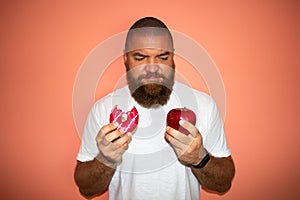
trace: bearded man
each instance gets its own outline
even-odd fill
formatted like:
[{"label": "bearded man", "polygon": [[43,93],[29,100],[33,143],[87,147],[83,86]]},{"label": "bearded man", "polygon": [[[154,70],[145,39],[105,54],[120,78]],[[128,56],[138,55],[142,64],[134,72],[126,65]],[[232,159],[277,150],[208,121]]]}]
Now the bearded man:
[{"label": "bearded man", "polygon": [[[229,190],[235,173],[234,164],[227,144],[222,122],[216,105],[211,97],[174,80],[175,75],[174,48],[172,35],[166,25],[161,21],[152,17],[145,17],[134,23],[127,35],[123,59],[126,67],[126,74],[128,85],[104,97],[95,103],[88,116],[85,127],[81,146],[77,158],[77,164],[74,176],[81,194],[87,198],[92,198],[103,193],[108,189],[110,199],[126,199],[135,200],[139,199],[190,200],[199,199],[201,187],[210,192],[224,194]],[[116,105],[124,110],[129,110],[133,107],[139,112],[139,121],[137,127],[132,132],[125,132],[117,122],[110,123],[110,113]],[[180,125],[190,134],[184,134],[166,125],[166,115],[172,108],[187,107],[194,111],[198,117],[195,125],[185,120],[181,120]]]}]

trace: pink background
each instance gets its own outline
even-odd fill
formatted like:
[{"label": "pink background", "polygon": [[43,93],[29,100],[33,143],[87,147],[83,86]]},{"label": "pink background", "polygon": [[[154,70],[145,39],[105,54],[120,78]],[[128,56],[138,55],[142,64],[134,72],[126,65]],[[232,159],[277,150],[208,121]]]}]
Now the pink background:
[{"label": "pink background", "polygon": [[[218,66],[225,85],[227,100],[227,113],[225,123],[226,132],[236,166],[236,174],[231,191],[221,197],[202,192],[201,199],[243,200],[288,199],[300,199],[300,191],[298,187],[300,174],[299,169],[299,97],[299,55],[300,51],[299,38],[300,5],[298,1],[178,1],[153,1],[47,1],[0,1],[1,48],[0,86],[2,94],[1,101],[0,170],[1,176],[0,199],[82,199],[73,180],[73,175],[80,138],[75,128],[72,110],[72,92],[77,73],[82,63],[95,46],[111,36],[125,30],[137,19],[149,15],[162,19],[170,28],[188,35],[204,47]],[[96,98],[106,95],[113,87],[110,83],[97,89]],[[188,70],[185,74],[190,77],[192,85],[197,88],[207,90]],[[98,199],[107,199],[106,194]]]}]

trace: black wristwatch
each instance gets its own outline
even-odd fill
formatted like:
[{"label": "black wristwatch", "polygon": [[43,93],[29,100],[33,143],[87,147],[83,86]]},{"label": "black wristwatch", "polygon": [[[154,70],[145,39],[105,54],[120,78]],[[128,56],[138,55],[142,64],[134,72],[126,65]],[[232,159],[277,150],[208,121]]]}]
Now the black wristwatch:
[{"label": "black wristwatch", "polygon": [[208,162],[210,160],[210,156],[208,152],[204,157],[199,164],[196,165],[192,165],[192,167],[197,168],[199,169],[204,167]]}]

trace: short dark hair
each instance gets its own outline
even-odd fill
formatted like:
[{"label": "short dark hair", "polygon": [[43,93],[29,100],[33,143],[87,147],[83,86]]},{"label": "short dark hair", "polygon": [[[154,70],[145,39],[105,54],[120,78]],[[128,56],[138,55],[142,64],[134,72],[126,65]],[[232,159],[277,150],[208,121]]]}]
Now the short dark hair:
[{"label": "short dark hair", "polygon": [[169,30],[165,23],[164,23],[160,20],[154,17],[145,17],[136,21],[130,28],[127,34],[125,45],[125,50],[128,50],[129,43],[129,39],[135,34],[133,33],[146,34],[146,32],[150,31],[153,33],[151,34],[160,35],[167,35],[169,38],[173,49],[173,38],[170,31]]},{"label": "short dark hair", "polygon": [[160,20],[156,18],[152,17],[146,17],[142,18],[138,20],[131,26],[129,30],[130,30],[138,28],[151,27],[163,28],[168,29],[168,27]]}]

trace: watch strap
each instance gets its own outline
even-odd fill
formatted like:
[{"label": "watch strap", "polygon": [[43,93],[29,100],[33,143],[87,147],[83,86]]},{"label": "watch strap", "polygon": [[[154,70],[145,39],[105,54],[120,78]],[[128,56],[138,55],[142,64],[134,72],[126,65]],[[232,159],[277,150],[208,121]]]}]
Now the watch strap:
[{"label": "watch strap", "polygon": [[192,165],[192,167],[197,168],[199,169],[204,167],[206,165],[210,159],[210,156],[208,152],[204,157],[200,162],[200,163],[196,165]]}]

